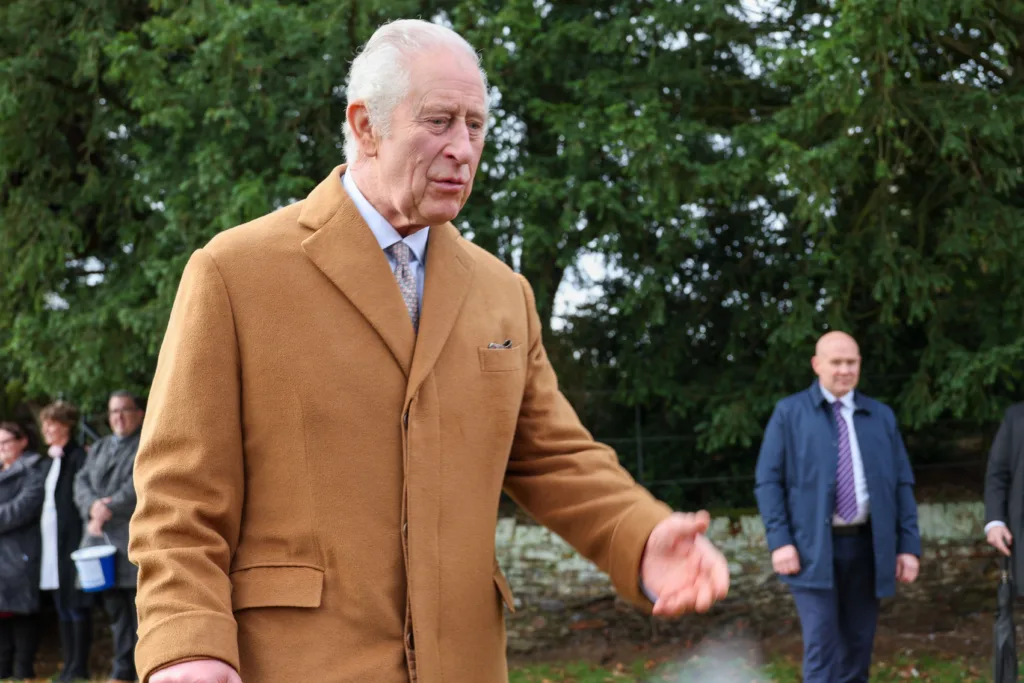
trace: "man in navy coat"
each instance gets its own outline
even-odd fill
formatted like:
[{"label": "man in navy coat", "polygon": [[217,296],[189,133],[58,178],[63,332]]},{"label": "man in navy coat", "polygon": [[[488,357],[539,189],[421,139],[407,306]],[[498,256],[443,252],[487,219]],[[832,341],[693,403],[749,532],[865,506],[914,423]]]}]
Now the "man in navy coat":
[{"label": "man in navy coat", "polygon": [[829,332],[820,338],[811,364],[818,379],[808,389],[778,401],[768,424],[757,463],[755,492],[775,570],[792,589],[804,636],[804,683],[867,683],[880,599],[894,594],[896,580],[908,584],[917,578],[921,550],[911,468],[892,409],[856,391],[862,360],[855,340],[843,332]]}]

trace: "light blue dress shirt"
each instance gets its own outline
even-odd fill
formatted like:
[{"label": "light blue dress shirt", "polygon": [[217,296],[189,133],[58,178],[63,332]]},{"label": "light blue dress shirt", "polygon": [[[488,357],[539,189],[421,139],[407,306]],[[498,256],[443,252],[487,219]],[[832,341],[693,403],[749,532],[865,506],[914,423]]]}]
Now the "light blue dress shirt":
[{"label": "light blue dress shirt", "polygon": [[[404,241],[411,251],[410,267],[416,281],[419,306],[421,311],[425,278],[425,267],[427,246],[429,234],[429,226],[415,232],[404,239],[394,228],[370,203],[360,191],[350,173],[346,172],[340,181],[362,217],[372,231],[383,251],[398,241]],[[398,265],[395,260],[386,250],[385,255],[393,272]]]}]

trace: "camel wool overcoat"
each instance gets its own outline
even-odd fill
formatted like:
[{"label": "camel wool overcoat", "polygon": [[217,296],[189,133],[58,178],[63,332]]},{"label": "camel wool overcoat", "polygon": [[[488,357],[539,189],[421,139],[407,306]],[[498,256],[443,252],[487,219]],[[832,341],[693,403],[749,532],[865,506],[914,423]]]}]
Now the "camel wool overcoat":
[{"label": "camel wool overcoat", "polygon": [[594,441],[560,391],[542,342],[540,322],[530,285],[498,259],[462,238],[451,223],[429,227],[421,317],[417,335],[385,255],[340,182],[345,166],[339,166],[303,200],[219,235],[191,256],[183,273],[159,356],[134,474],[139,503],[131,523],[130,558],[138,566],[139,680],[172,663],[201,658],[217,658],[237,668],[244,683],[496,683],[507,680],[503,604],[511,610],[514,601],[495,558],[495,531],[501,490],[609,574],[618,593],[644,610],[652,607],[638,588],[642,551],[652,529],[672,511],[631,479],[612,450]]}]

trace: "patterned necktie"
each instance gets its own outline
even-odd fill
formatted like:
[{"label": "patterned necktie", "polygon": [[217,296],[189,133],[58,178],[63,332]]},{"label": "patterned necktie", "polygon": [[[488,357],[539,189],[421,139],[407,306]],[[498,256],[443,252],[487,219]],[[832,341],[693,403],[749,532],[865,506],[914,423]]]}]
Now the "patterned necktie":
[{"label": "patterned necktie", "polygon": [[419,305],[416,280],[410,266],[411,249],[405,242],[399,241],[389,246],[386,250],[394,259],[396,263],[394,274],[402,296],[407,308],[414,330],[418,331],[419,311]]},{"label": "patterned necktie", "polygon": [[836,502],[836,512],[842,520],[849,522],[857,516],[858,511],[852,455],[848,426],[841,412],[842,408],[841,402],[837,400],[832,405],[838,433],[838,452]]}]

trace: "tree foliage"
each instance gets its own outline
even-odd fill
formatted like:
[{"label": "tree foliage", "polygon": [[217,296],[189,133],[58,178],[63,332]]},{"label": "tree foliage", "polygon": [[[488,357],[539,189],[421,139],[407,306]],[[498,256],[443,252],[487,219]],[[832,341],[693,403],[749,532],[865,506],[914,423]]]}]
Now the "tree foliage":
[{"label": "tree foliage", "polygon": [[[849,330],[860,340],[865,361],[864,389],[893,404],[912,439],[986,431],[1017,392],[1024,349],[1022,156],[1024,144],[1024,0],[707,1],[603,0],[581,4],[535,0],[174,2],[13,0],[0,7],[0,343],[8,403],[62,394],[96,410],[114,386],[146,391],[182,266],[190,253],[217,232],[301,198],[341,159],[345,73],[356,48],[387,18],[417,16],[449,23],[481,50],[494,95],[492,128],[477,187],[458,224],[466,234],[528,276],[537,292],[553,358],[592,429],[602,436],[630,436],[639,418],[643,430],[684,436],[646,453],[646,479],[749,473],[760,431],[775,399],[808,385],[812,341],[829,327]],[[554,325],[556,294],[568,284],[599,286],[594,299]],[[597,282],[589,282],[578,267],[584,257],[605,265]]]}]

